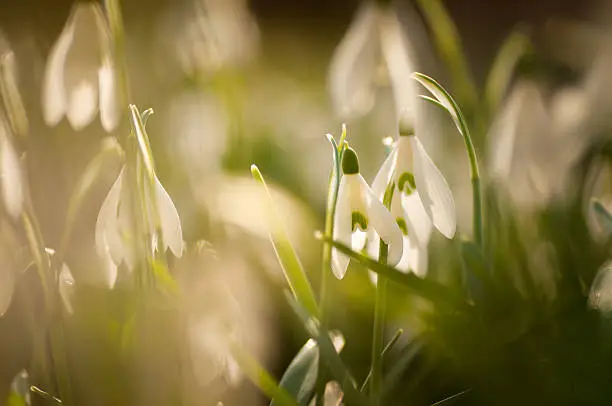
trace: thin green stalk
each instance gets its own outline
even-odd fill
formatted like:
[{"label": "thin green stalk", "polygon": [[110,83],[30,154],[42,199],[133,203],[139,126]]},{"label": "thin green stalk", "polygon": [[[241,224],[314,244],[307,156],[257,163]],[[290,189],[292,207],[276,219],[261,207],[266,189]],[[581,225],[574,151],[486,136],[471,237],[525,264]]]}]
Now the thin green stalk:
[{"label": "thin green stalk", "polygon": [[125,56],[125,38],[123,22],[120,3],[120,0],[105,0],[105,6],[109,22],[112,45],[113,45],[112,53],[115,63],[114,65],[117,73],[119,93],[122,98],[121,105],[125,106],[131,101],[131,94],[129,86],[127,63]]},{"label": "thin green stalk", "polygon": [[[325,236],[331,238],[333,234],[333,228],[340,177],[340,162],[343,149],[345,144],[343,141],[346,136],[346,126],[343,126],[340,146],[335,141],[332,135],[328,134],[326,136],[332,147],[333,157],[333,165],[329,180],[327,205],[325,223]],[[331,256],[332,248],[330,244],[323,244],[320,293],[319,297],[320,303],[320,321],[326,328],[328,323],[328,312],[330,296],[329,291],[329,286],[332,277],[331,266]],[[319,362],[319,368],[317,377],[316,392],[316,406],[323,406],[327,371],[327,366],[324,362]]]},{"label": "thin green stalk", "polygon": [[[375,309],[373,331],[371,370],[370,398],[375,406],[380,404],[380,397],[382,385],[383,350],[385,319],[386,319],[387,285],[387,278],[379,274],[377,280]],[[388,245],[380,238],[379,255],[379,264],[386,266],[388,258]],[[385,192],[383,199],[383,203],[388,210],[390,208],[395,188],[395,183],[390,183]]]},{"label": "thin green stalk", "polygon": [[[372,354],[372,360],[370,372],[371,377],[370,392],[370,397],[374,405],[379,405],[380,393],[382,386],[382,369],[383,359],[382,355],[383,351],[384,329],[385,325],[386,313],[387,287],[387,280],[384,276],[379,276],[377,281],[375,311],[373,331]],[[387,262],[388,247],[381,239],[379,262],[385,266]]]}]

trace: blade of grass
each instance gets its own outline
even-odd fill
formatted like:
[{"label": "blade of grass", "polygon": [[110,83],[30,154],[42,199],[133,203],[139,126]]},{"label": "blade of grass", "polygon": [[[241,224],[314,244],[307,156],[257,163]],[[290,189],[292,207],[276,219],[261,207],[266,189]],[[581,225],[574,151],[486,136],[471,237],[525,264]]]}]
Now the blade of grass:
[{"label": "blade of grass", "polygon": [[319,317],[319,311],[317,303],[309,281],[298,257],[287,235],[271,195],[261,173],[256,165],[252,165],[251,170],[253,177],[262,187],[267,203],[268,218],[270,229],[270,237],[276,253],[284,272],[285,277],[297,301],[303,305],[312,316]]}]

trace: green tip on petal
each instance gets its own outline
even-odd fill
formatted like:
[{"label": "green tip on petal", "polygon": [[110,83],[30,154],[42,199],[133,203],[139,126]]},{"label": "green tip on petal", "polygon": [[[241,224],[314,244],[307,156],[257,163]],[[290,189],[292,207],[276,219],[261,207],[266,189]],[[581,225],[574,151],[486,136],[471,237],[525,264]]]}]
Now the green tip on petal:
[{"label": "green tip on petal", "polygon": [[413,136],[415,135],[414,124],[412,119],[409,114],[405,111],[401,113],[401,116],[399,122],[399,135],[402,136]]},{"label": "green tip on petal", "polygon": [[413,173],[403,172],[400,176],[398,180],[398,186],[399,190],[409,195],[416,189],[416,185]]},{"label": "green tip on petal", "polygon": [[366,216],[364,214],[357,211],[353,211],[351,216],[352,224],[351,231],[354,231],[353,232],[358,228],[362,230],[363,231],[367,230],[368,226],[368,220]]},{"label": "green tip on petal", "polygon": [[359,174],[359,163],[358,158],[356,152],[352,148],[348,147],[344,152],[342,158],[342,169],[344,174]]},{"label": "green tip on petal", "polygon": [[396,221],[398,226],[402,232],[403,235],[406,236],[408,235],[408,228],[405,219],[401,218],[397,218]]}]

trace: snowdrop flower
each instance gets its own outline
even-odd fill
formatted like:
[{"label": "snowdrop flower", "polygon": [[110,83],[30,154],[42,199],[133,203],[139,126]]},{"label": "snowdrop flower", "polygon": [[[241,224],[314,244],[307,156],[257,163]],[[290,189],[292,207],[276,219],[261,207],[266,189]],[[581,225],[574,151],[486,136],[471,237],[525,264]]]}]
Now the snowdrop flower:
[{"label": "snowdrop flower", "polygon": [[17,152],[11,142],[6,124],[0,122],[0,171],[2,195],[4,206],[8,214],[15,220],[21,215],[24,201],[23,175],[20,160]]},{"label": "snowdrop flower", "polygon": [[45,70],[42,93],[42,103],[43,117],[47,125],[55,127],[65,115],[74,130],[79,131],[91,123],[99,109],[102,126],[108,132],[114,130],[118,124],[120,113],[117,98],[116,74],[112,54],[112,46],[106,20],[100,7],[95,2],[77,2],[73,8],[64,28],[49,55]]},{"label": "snowdrop flower", "polygon": [[392,213],[403,231],[405,237],[411,236],[409,240],[405,239],[404,251],[408,251],[405,255],[414,250],[413,243],[423,248],[427,246],[431,234],[432,224],[447,238],[453,238],[456,230],[456,214],[453,196],[445,179],[425,150],[419,139],[415,136],[413,128],[404,121],[400,127],[400,136],[393,149],[381,167],[373,183],[373,189],[377,196],[381,199],[388,184],[392,181],[398,188],[400,193],[397,197],[398,202],[392,208]]},{"label": "snowdrop flower", "polygon": [[[342,389],[340,385],[337,381],[331,381],[327,383],[325,388],[323,406],[339,406],[343,405],[342,401],[344,396]],[[308,406],[315,406],[316,402],[316,398],[314,398]]]},{"label": "snowdrop flower", "polygon": [[[141,256],[142,251],[138,245],[141,238],[134,236],[133,220],[131,199],[132,192],[126,178],[124,166],[109,192],[100,209],[96,224],[95,237],[97,252],[101,258],[105,258],[109,255],[116,267],[125,262],[129,270],[133,270]],[[161,250],[165,251],[169,247],[175,256],[180,257],[183,250],[182,229],[177,211],[170,197],[157,178],[155,176],[155,196],[160,222],[159,227],[164,245]],[[149,211],[149,218],[154,219],[152,196],[145,196],[147,207]],[[148,231],[155,241],[156,230],[152,229]],[[113,277],[109,276],[112,285]],[[110,271],[113,267],[108,267]]]},{"label": "snowdrop flower", "polygon": [[72,298],[74,291],[74,287],[75,281],[73,276],[68,266],[64,263],[62,266],[59,276],[59,284],[58,288],[59,294],[67,312],[71,314],[73,313]]},{"label": "snowdrop flower", "polygon": [[[366,232],[373,229],[378,236],[389,246],[388,259],[388,265],[395,266],[402,258],[402,231],[391,214],[368,185],[359,172],[359,163],[356,153],[349,147],[344,153],[342,160],[342,167],[343,175],[339,185],[335,218],[334,217],[333,239],[351,247],[354,251],[359,251],[364,248],[366,241]],[[338,280],[344,277],[349,261],[347,256],[333,249],[332,254],[332,269]]]},{"label": "snowdrop flower", "polygon": [[395,11],[389,7],[383,7],[375,1],[365,1],[358,11],[346,34],[336,49],[331,61],[328,80],[333,105],[338,114],[345,117],[365,114],[372,108],[380,74],[380,65],[384,66],[387,76],[390,81],[397,113],[405,110],[414,111],[414,81],[410,79],[413,62],[408,48],[408,44]]}]

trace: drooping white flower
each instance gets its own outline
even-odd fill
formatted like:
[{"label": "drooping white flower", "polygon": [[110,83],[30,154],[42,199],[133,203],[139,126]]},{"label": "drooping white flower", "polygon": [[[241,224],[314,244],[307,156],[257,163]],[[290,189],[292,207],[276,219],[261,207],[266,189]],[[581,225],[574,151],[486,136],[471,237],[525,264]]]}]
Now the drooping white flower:
[{"label": "drooping white flower", "polygon": [[414,84],[410,77],[413,71],[413,64],[408,44],[395,11],[390,7],[384,7],[374,1],[365,1],[358,11],[346,34],[336,49],[331,61],[328,79],[332,103],[337,113],[344,117],[361,115],[367,113],[373,105],[377,87],[380,81],[381,64],[390,82],[397,113],[407,110],[412,111],[414,107]]},{"label": "drooping white flower", "polygon": [[453,195],[445,179],[411,129],[403,128],[400,132],[400,137],[393,147],[392,151],[381,167],[373,183],[373,191],[381,198],[388,184],[393,181],[400,193],[401,207],[397,206],[392,211],[399,223],[404,225],[403,230],[406,236],[411,237],[408,241],[421,247],[427,247],[431,233],[432,223],[446,238],[453,238],[456,230],[456,213]]},{"label": "drooping white flower", "polygon": [[[124,167],[109,192],[101,207],[97,218],[95,236],[97,252],[101,258],[105,258],[109,255],[115,265],[126,264],[131,271],[141,258],[142,252],[140,248],[143,236],[134,235],[134,219],[131,199],[133,194],[127,181]],[[175,256],[181,257],[183,249],[182,230],[179,217],[175,206],[170,197],[157,178],[155,176],[155,197],[145,196],[148,218],[153,220],[157,218],[154,211],[154,207],[158,210],[159,218],[158,228],[161,232],[161,238],[164,245],[161,250],[166,251],[169,247]],[[152,225],[153,229],[149,230],[149,235],[156,237],[156,228]],[[114,281],[115,277],[111,275],[113,268],[109,266],[109,281]],[[154,205],[152,199],[156,199]]]},{"label": "drooping white flower", "polygon": [[[366,242],[366,233],[372,229],[389,246],[387,263],[393,267],[401,260],[403,249],[403,236],[400,228],[391,214],[368,185],[359,172],[359,165],[357,155],[352,149],[348,148],[344,152],[342,160],[342,168],[343,174],[339,187],[333,231],[333,239],[351,247],[355,252],[363,249]],[[332,253],[332,269],[336,277],[340,279],[344,277],[349,261],[347,256],[333,248]]]},{"label": "drooping white flower", "polygon": [[110,35],[103,12],[95,2],[77,2],[74,6],[64,28],[49,55],[45,70],[42,93],[42,107],[44,119],[47,125],[56,126],[65,115],[74,130],[79,131],[91,123],[99,110],[102,126],[108,133],[117,127],[120,116],[119,104],[117,100],[117,81],[112,52]]},{"label": "drooping white flower", "polygon": [[8,130],[5,123],[0,123],[0,171],[2,195],[4,206],[8,214],[15,220],[21,215],[24,199],[23,174],[20,160],[16,151],[9,137]]},{"label": "drooping white flower", "polygon": [[63,263],[59,276],[59,284],[58,288],[59,294],[66,309],[68,313],[72,314],[74,310],[72,303],[72,298],[74,291],[75,280],[67,264]]}]

